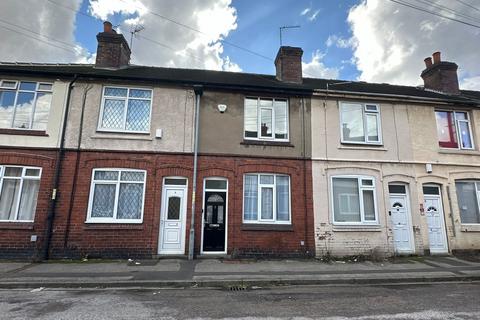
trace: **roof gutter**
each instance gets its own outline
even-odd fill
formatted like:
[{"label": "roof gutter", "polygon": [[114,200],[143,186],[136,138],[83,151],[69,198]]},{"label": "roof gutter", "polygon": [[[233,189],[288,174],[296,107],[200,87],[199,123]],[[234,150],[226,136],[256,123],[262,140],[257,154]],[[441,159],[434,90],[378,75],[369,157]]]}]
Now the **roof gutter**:
[{"label": "roof gutter", "polygon": [[68,90],[66,99],[62,130],[59,149],[56,161],[54,175],[54,181],[51,198],[47,215],[47,223],[45,233],[45,238],[42,255],[42,260],[47,260],[49,257],[49,251],[52,235],[53,225],[56,211],[57,197],[57,191],[59,187],[61,173],[62,163],[65,153],[65,142],[67,122],[70,108],[70,104],[71,94],[73,87],[79,76],[75,74],[73,78],[70,82],[68,86]]},{"label": "roof gutter", "polygon": [[468,101],[452,99],[448,100],[447,99],[422,97],[423,98],[418,98],[413,96],[392,94],[386,94],[367,92],[346,91],[318,89],[315,89],[313,95],[316,96],[342,97],[346,97],[347,95],[364,96],[372,96],[388,98],[405,100],[422,102],[433,103],[455,103],[472,104],[476,105],[477,103],[474,101]]}]

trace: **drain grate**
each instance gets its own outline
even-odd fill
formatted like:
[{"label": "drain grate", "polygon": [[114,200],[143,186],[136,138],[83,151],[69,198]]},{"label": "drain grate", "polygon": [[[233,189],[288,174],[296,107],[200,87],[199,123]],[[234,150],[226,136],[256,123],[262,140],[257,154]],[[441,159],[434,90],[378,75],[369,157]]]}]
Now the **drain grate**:
[{"label": "drain grate", "polygon": [[233,286],[229,286],[226,288],[230,291],[245,291],[247,290],[247,286],[243,285],[231,285]]}]

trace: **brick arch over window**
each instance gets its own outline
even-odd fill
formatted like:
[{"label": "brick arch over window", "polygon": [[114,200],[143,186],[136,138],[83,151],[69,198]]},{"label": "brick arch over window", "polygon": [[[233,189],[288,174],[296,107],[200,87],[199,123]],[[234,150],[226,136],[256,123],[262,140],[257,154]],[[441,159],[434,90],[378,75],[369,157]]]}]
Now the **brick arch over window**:
[{"label": "brick arch over window", "polygon": [[23,165],[54,168],[55,164],[55,157],[51,156],[42,155],[25,153],[2,153],[0,156],[0,164]]},{"label": "brick arch over window", "polygon": [[91,159],[83,161],[81,168],[91,167],[92,168],[104,167],[105,168],[121,168],[142,169],[147,170],[147,167],[151,166],[153,163],[152,161],[142,158],[131,158],[127,160],[119,158],[111,158],[109,159]]}]

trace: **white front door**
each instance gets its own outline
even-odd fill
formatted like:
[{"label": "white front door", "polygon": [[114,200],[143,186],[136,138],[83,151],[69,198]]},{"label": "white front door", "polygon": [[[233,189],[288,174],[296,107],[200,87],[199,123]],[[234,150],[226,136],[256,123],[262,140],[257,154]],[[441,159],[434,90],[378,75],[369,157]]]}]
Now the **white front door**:
[{"label": "white front door", "polygon": [[185,198],[186,189],[182,188],[164,186],[160,225],[159,246],[158,254],[184,254],[185,228],[186,209]]},{"label": "white front door", "polygon": [[414,249],[412,237],[412,229],[410,221],[410,215],[407,198],[407,195],[391,194],[390,197],[390,203],[389,214],[391,218],[392,224],[394,242],[395,252],[400,254],[405,253],[413,253]]},{"label": "white front door", "polygon": [[425,210],[427,218],[428,229],[430,248],[430,252],[433,254],[437,254],[448,253],[448,249],[445,229],[444,220],[444,215],[441,198],[440,194],[436,195],[424,195],[425,205]]}]

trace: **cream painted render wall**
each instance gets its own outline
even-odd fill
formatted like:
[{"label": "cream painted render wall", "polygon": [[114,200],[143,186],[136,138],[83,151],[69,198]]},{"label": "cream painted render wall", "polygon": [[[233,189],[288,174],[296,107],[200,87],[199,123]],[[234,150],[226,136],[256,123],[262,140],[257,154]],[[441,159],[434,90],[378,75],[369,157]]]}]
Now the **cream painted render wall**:
[{"label": "cream painted render wall", "polygon": [[[97,130],[99,121],[102,99],[103,86],[128,86],[124,83],[120,85],[111,83],[94,83],[78,82],[73,90],[71,108],[68,120],[66,143],[66,148],[77,148],[80,131],[82,131],[81,144],[81,149],[131,151],[141,151],[191,153],[193,145],[194,109],[195,96],[193,90],[164,87],[153,87],[131,83],[129,87],[153,89],[152,98],[152,105],[149,134],[101,132]],[[156,129],[162,129],[162,138],[156,138]],[[85,106],[83,114],[83,128],[80,130],[83,102]]]},{"label": "cream painted render wall", "polygon": [[54,148],[59,147],[63,121],[67,95],[69,82],[67,81],[55,80],[42,78],[10,77],[2,77],[0,74],[0,79],[8,79],[22,81],[48,82],[53,84],[52,102],[51,103],[46,132],[47,136],[16,135],[0,134],[0,146],[13,147],[33,147]]},{"label": "cream painted render wall", "polygon": [[[379,102],[373,99],[368,102],[380,104],[382,126],[383,146],[379,147],[341,145],[340,140],[339,101],[318,99],[312,99],[312,165],[316,247],[318,257],[327,253],[338,256],[369,254],[394,255],[392,224],[388,214],[389,200],[388,184],[393,182],[406,184],[409,196],[413,236],[416,254],[424,254],[429,248],[428,228],[426,216],[420,209],[420,204],[424,204],[423,191],[423,184],[438,184],[441,188],[447,239],[450,250],[480,249],[480,225],[465,225],[461,223],[455,186],[455,179],[480,179],[480,155],[477,144],[475,151],[442,150],[438,145],[434,105],[410,105]],[[369,175],[376,179],[377,212],[379,217],[379,224],[373,227],[355,226],[338,226],[333,223],[333,211],[331,207],[331,192],[330,179],[331,175]],[[480,142],[479,132],[480,116],[479,110],[465,108],[470,112],[473,128],[474,142]],[[433,173],[426,173],[425,163],[433,163]]]}]

